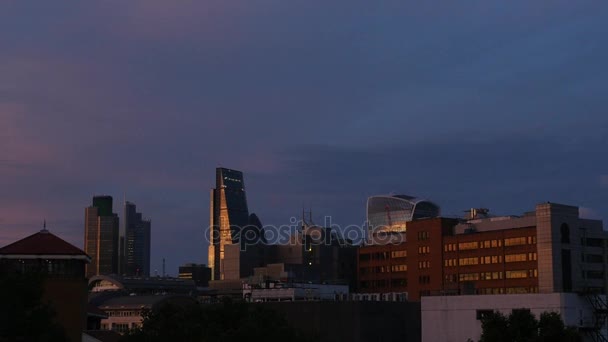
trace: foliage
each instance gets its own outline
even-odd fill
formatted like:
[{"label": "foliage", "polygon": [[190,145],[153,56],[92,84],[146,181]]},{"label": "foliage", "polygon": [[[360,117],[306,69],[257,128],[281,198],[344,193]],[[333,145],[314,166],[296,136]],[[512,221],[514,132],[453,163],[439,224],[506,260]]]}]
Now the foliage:
[{"label": "foliage", "polygon": [[18,274],[10,272],[0,273],[0,302],[2,306],[0,310],[0,341],[38,341],[42,342],[46,341],[59,342],[68,340],[64,329],[55,320],[55,313],[51,305],[42,301],[44,276],[39,274]]},{"label": "foliage", "polygon": [[131,331],[123,337],[122,341],[131,342],[181,341],[202,342],[212,341],[227,342],[248,340],[257,341],[308,341],[306,336],[291,328],[283,317],[273,311],[262,306],[243,302],[236,302],[229,300],[225,300],[219,304],[179,306],[168,303],[156,309],[145,314],[142,327]]},{"label": "foliage", "polygon": [[538,320],[527,309],[516,309],[507,317],[499,312],[494,312],[486,316],[482,320],[482,333],[480,342],[579,342],[583,339],[578,332],[573,328],[566,327],[563,322],[559,313],[551,312],[543,312]]}]

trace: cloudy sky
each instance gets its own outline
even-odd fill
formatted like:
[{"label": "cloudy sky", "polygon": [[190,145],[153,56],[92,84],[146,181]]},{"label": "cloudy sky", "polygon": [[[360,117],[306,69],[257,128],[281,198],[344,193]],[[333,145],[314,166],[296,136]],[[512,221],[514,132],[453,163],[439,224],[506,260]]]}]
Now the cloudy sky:
[{"label": "cloudy sky", "polygon": [[203,232],[209,221],[209,189],[214,186],[214,170],[218,165],[244,171],[250,210],[256,212],[264,224],[286,224],[306,206],[319,222],[327,214],[339,225],[359,224],[364,220],[367,195],[402,192],[438,201],[446,215],[460,215],[467,207],[489,207],[494,214],[516,214],[533,209],[536,203],[548,201],[579,205],[584,216],[608,219],[608,24],[608,1],[523,0],[421,1],[391,0],[234,0],[30,1],[1,1],[0,6],[0,247],[40,229],[45,218],[51,231],[82,247],[84,212],[94,194],[113,194],[117,213],[124,195],[153,221],[153,269],[159,269],[165,256],[168,273],[175,274],[180,263],[207,261]]}]

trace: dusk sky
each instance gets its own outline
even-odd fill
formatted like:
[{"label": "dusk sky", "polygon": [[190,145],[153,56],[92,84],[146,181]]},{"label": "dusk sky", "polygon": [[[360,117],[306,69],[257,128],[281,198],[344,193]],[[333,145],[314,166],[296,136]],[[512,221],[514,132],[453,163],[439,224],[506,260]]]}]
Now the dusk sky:
[{"label": "dusk sky", "polygon": [[152,221],[152,269],[160,270],[163,256],[167,259],[167,273],[176,275],[179,263],[208,261],[203,232],[209,221],[209,190],[214,186],[216,166],[243,170],[250,211],[257,213],[263,224],[285,225],[305,207],[312,209],[316,222],[331,214],[336,225],[363,224],[367,196],[393,192],[428,198],[440,204],[445,216],[459,216],[470,207],[488,207],[493,214],[520,214],[545,201],[579,205],[583,216],[608,220],[608,2],[579,0],[379,1],[244,0],[34,1],[1,1],[0,6],[0,247],[40,230],[46,218],[50,231],[82,248],[85,210],[95,193],[115,196],[114,212],[120,213],[124,194]]}]

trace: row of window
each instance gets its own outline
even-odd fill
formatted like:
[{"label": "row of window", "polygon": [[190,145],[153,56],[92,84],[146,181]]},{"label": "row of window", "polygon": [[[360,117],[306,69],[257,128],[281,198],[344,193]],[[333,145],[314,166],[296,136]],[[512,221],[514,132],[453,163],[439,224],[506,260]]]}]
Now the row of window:
[{"label": "row of window", "polygon": [[428,246],[419,246],[418,249],[418,254],[429,254],[430,252],[430,247]]},{"label": "row of window", "polygon": [[111,317],[126,317],[141,316],[141,312],[139,311],[107,311],[108,316]]},{"label": "row of window", "polygon": [[460,282],[468,281],[487,280],[499,280],[504,278],[507,279],[538,278],[538,273],[537,269],[531,269],[527,270],[518,270],[504,271],[504,274],[502,271],[496,272],[481,272],[453,274],[449,274],[445,276],[445,281],[448,283],[454,283],[458,280]]},{"label": "row of window", "polygon": [[405,250],[398,250],[400,251],[384,252],[368,253],[364,254],[360,254],[359,259],[360,261],[381,260],[387,260],[393,258],[400,258],[407,257],[407,251]]},{"label": "row of window", "polygon": [[[444,260],[444,266],[446,267],[465,266],[483,264],[495,264],[503,262],[503,255],[496,255],[494,256],[470,257],[466,258],[455,259],[448,259]],[[508,254],[504,256],[504,262],[507,263],[513,262],[532,261],[537,261],[537,253],[532,253]]]},{"label": "row of window", "polygon": [[430,261],[419,261],[418,264],[418,269],[426,269],[430,268]]},{"label": "row of window", "polygon": [[429,232],[427,231],[421,231],[417,233],[417,237],[419,241],[428,240],[430,236]]},{"label": "row of window", "polygon": [[382,273],[399,272],[403,272],[407,271],[407,264],[398,264],[400,265],[382,266],[364,268],[360,268],[360,274],[364,275],[365,274]]},{"label": "row of window", "polygon": [[444,245],[444,252],[453,252],[458,251],[479,249],[490,248],[495,248],[502,247],[504,242],[504,246],[514,246],[530,244],[536,244],[536,236],[527,236],[523,237],[519,237],[500,239],[485,240],[481,241],[477,241],[454,243],[449,243]]},{"label": "row of window", "polygon": [[390,287],[402,287],[407,286],[407,279],[403,278],[398,278],[400,279],[384,280],[379,280],[363,281],[359,283],[360,287],[360,288],[364,289],[371,288],[377,288],[388,287],[390,283]]}]

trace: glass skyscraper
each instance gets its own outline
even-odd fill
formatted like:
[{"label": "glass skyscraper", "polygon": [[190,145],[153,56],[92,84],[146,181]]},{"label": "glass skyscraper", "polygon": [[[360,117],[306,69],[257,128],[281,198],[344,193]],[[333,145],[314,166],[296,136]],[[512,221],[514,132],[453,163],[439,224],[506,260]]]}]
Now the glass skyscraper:
[{"label": "glass skyscraper", "polygon": [[[216,188],[211,190],[210,207],[210,244],[208,253],[209,265],[212,270],[212,279],[218,280],[227,278],[224,275],[226,267],[226,246],[238,245],[238,250],[241,250],[240,245],[242,243],[241,234],[244,228],[248,226],[249,218],[249,214],[246,197],[244,181],[242,172],[225,168],[216,168]],[[240,259],[240,253],[235,252],[235,257]],[[240,264],[240,260],[235,260],[236,264]],[[236,246],[230,247],[234,250]]]},{"label": "glass skyscraper", "polygon": [[91,263],[86,266],[86,273],[87,277],[104,274],[114,274],[118,273],[119,225],[119,220],[117,215],[112,212],[113,200],[111,196],[94,196],[92,206],[85,209],[85,252],[92,258]]},{"label": "glass skyscraper", "polygon": [[123,222],[120,231],[120,273],[129,276],[150,276],[150,255],[151,233],[151,221],[143,219],[142,214],[137,212],[136,205],[125,200]]}]

